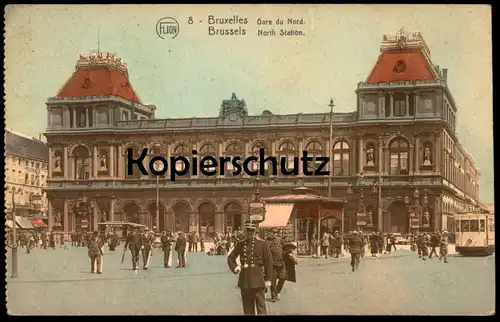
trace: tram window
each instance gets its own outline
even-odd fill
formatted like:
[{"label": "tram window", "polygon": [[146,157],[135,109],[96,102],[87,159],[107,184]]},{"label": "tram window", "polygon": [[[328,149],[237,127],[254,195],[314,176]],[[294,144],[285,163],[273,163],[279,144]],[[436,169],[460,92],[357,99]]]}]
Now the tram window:
[{"label": "tram window", "polygon": [[461,225],[461,231],[464,232],[469,232],[469,220],[462,220],[460,221]]},{"label": "tram window", "polygon": [[470,220],[470,232],[479,232],[478,220]]},{"label": "tram window", "polygon": [[485,220],[480,220],[480,224],[479,229],[480,227],[480,232],[485,232]]}]

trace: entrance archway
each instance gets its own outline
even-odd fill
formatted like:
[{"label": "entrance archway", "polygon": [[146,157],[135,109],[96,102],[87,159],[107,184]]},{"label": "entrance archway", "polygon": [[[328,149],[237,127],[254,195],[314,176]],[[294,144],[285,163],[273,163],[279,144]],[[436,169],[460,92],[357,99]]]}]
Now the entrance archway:
[{"label": "entrance archway", "polygon": [[131,202],[133,203],[129,203],[124,206],[124,211],[127,223],[128,222],[130,222],[139,224],[139,216],[140,210],[139,206],[135,203]]},{"label": "entrance archway", "polygon": [[199,217],[199,231],[200,233],[204,232],[207,237],[213,237],[215,234],[215,213],[216,209],[213,203],[208,202],[204,202],[198,207]]},{"label": "entrance archway", "polygon": [[242,205],[236,202],[229,202],[224,208],[224,212],[226,220],[226,229],[231,227],[232,231],[235,231],[238,227],[241,231],[242,215]]},{"label": "entrance archway", "polygon": [[150,217],[150,221],[149,228],[153,230],[161,231],[165,230],[165,209],[162,203],[160,201],[159,206],[159,225],[160,226],[156,227],[156,202],[152,203],[148,206],[148,212]]},{"label": "entrance archway", "polygon": [[397,200],[392,203],[389,210],[390,214],[390,232],[395,233],[407,233],[409,228],[409,224],[408,211],[406,206],[403,201]]},{"label": "entrance archway", "polygon": [[181,231],[185,232],[189,232],[189,217],[191,209],[191,207],[187,204],[183,202],[179,202],[174,205],[172,209],[173,209],[174,214],[175,218],[175,224],[174,228],[176,232]]}]

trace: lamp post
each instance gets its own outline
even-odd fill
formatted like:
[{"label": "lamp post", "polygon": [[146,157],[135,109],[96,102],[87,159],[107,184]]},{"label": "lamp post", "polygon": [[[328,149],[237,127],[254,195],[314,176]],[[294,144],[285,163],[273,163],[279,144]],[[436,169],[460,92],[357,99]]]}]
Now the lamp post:
[{"label": "lamp post", "polygon": [[17,244],[16,218],[15,199],[15,189],[12,189],[12,267],[11,278],[17,278],[18,276],[18,265],[17,259],[18,261]]},{"label": "lamp post", "polygon": [[328,156],[330,161],[329,164],[329,173],[330,171],[328,178],[328,197],[332,197],[332,186],[333,164],[333,159],[332,155],[333,151],[332,143],[333,131],[333,107],[335,106],[333,102],[333,98],[330,99],[330,104],[328,105],[330,108],[330,112],[329,133],[329,138],[328,143],[329,149]]},{"label": "lamp post", "polygon": [[[421,223],[420,220],[422,214],[423,214],[422,210],[420,194],[419,190],[415,187],[411,199],[407,194],[404,198],[404,200],[408,210],[408,217],[409,223],[408,232],[411,233],[413,228],[419,228]],[[428,213],[427,206],[428,208],[428,193],[425,189],[424,194],[423,201],[425,213]]]},{"label": "lamp post", "polygon": [[260,195],[261,180],[259,175],[253,180],[254,186],[254,190],[252,198],[249,204],[249,208],[248,212],[250,217],[249,220],[256,223],[257,225],[264,220],[265,216],[265,205]]}]

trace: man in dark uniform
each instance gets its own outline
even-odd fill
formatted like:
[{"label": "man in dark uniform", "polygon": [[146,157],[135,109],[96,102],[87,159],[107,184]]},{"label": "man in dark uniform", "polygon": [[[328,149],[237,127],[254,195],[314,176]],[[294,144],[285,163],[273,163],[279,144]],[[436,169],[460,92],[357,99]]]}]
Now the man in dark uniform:
[{"label": "man in dark uniform", "polygon": [[88,246],[88,254],[91,260],[91,273],[95,273],[100,274],[102,273],[102,264],[103,248],[104,244],[100,237],[99,239],[98,231],[94,231],[92,236],[89,241]]},{"label": "man in dark uniform", "polygon": [[273,261],[273,275],[271,281],[271,301],[275,302],[280,299],[277,290],[277,283],[278,279],[285,279],[286,275],[285,268],[283,260],[283,247],[284,243],[281,238],[277,236],[278,230],[274,228],[270,231],[269,235],[266,240],[269,246],[271,253]]},{"label": "man in dark uniform", "polygon": [[149,232],[146,229],[141,235],[142,253],[143,265],[143,269],[146,270],[148,269],[152,248],[152,243]]},{"label": "man in dark uniform", "polygon": [[175,249],[178,255],[178,263],[176,267],[177,268],[185,268],[186,266],[186,262],[185,257],[187,240],[183,232],[178,232],[178,237],[175,244]]},{"label": "man in dark uniform", "polygon": [[[232,272],[239,275],[238,283],[241,293],[244,315],[267,315],[267,307],[265,301],[265,296],[266,288],[270,288],[273,275],[273,261],[269,245],[264,241],[257,239],[255,235],[256,227],[250,222],[246,222],[245,227],[246,239],[237,244],[228,257],[228,265]],[[236,261],[239,256],[240,262],[240,266]]]},{"label": "man in dark uniform", "polygon": [[164,267],[166,268],[170,268],[169,262],[170,258],[171,249],[172,245],[173,237],[170,230],[167,231],[169,232],[162,232],[161,241],[162,245],[162,249],[164,253]]},{"label": "man in dark uniform", "polygon": [[362,250],[365,246],[364,240],[363,239],[360,235],[358,231],[354,230],[349,238],[349,243],[348,247],[351,254],[351,261],[352,271],[354,272],[356,268],[357,268],[359,264],[362,251]]},{"label": "man in dark uniform", "polygon": [[137,274],[137,267],[139,255],[139,253],[142,248],[142,237],[137,227],[133,232],[128,234],[127,237],[124,248],[124,250],[126,250],[128,245],[131,252],[133,269]]}]

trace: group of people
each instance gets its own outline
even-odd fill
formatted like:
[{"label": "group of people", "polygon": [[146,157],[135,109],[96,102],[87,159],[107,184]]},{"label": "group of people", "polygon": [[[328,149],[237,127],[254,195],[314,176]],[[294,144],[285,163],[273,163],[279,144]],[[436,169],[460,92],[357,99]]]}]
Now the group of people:
[{"label": "group of people", "polygon": [[229,252],[233,245],[235,245],[239,242],[245,238],[243,233],[239,230],[238,226],[234,231],[230,228],[226,229],[226,233],[216,233],[214,237],[214,244],[207,253],[209,255],[225,255]]},{"label": "group of people", "polygon": [[[439,248],[439,259],[440,261],[444,259],[444,263],[448,263],[447,259],[448,251],[448,233],[445,229],[444,231],[437,230],[432,233],[422,233],[418,232],[414,237],[413,243],[416,244],[417,252],[419,257],[426,261],[426,257],[431,258],[434,254],[437,258],[438,256],[436,248]],[[429,248],[431,249],[429,254]]]},{"label": "group of people", "polygon": [[286,281],[296,282],[295,265],[298,263],[293,251],[297,248],[294,244],[285,242],[278,235],[278,230],[272,230],[266,240],[262,240],[256,236],[256,228],[254,224],[250,222],[245,222],[245,238],[237,243],[230,253],[227,259],[230,270],[234,273],[239,275],[238,283],[241,293],[244,315],[263,315],[267,314],[266,296],[266,290],[270,291],[270,301],[275,302],[279,300],[279,296]]}]

